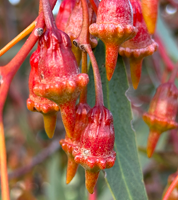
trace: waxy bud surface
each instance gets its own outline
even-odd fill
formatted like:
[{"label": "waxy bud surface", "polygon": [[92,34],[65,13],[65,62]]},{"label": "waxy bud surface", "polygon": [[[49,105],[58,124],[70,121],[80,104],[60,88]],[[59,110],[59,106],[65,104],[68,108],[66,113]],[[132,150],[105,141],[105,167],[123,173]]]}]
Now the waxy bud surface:
[{"label": "waxy bud surface", "polygon": [[83,74],[79,72],[78,66],[75,58],[71,50],[71,43],[70,39],[67,34],[59,30],[55,29],[57,31],[48,30],[42,35],[39,41],[40,51],[38,69],[39,82],[35,84],[35,86],[33,90],[36,95],[46,98],[57,103],[60,108],[62,118],[65,129],[68,137],[72,138],[71,137],[73,133],[75,122],[75,109],[76,101],[80,93],[83,89],[88,83],[89,79],[87,74]]},{"label": "waxy bud surface", "polygon": [[131,5],[129,0],[102,0],[99,5],[97,13],[97,18],[96,23],[90,25],[89,30],[91,34],[99,38],[104,42],[106,49],[106,64],[107,80],[111,80],[112,77],[115,69],[118,55],[119,46],[125,41],[134,37],[137,31],[136,29],[133,25],[133,13]]},{"label": "waxy bud surface", "polygon": [[177,122],[175,121],[178,108],[178,101],[177,103],[178,97],[178,91],[174,83],[168,82],[161,85],[157,88],[156,93],[153,98],[150,105],[148,112],[143,115],[143,119],[150,129],[149,138],[148,136],[147,153],[148,157],[151,157],[153,153],[156,146],[158,140],[162,132],[177,128],[178,126]]},{"label": "waxy bud surface", "polygon": [[66,136],[65,139],[60,140],[60,144],[62,148],[66,153],[68,157],[67,171],[66,180],[67,185],[72,180],[75,175],[78,168],[78,164],[74,161],[74,156],[73,158],[72,152],[75,148],[80,146],[80,138],[81,134],[86,127],[88,123],[88,113],[90,109],[89,105],[81,103],[76,106],[76,118],[74,130],[72,137],[73,138],[70,138]]},{"label": "waxy bud surface", "polygon": [[137,0],[131,0],[131,2],[133,10],[133,24],[138,30],[136,36],[129,40],[123,43],[119,49],[119,53],[121,56],[125,56],[129,58],[130,67],[132,83],[134,89],[137,89],[140,80],[142,67],[142,62],[144,57],[151,55],[156,51],[158,46],[156,42],[153,40],[148,32],[147,28],[142,15],[141,6],[139,1]]},{"label": "waxy bud surface", "polygon": [[57,28],[65,32],[65,29],[67,25],[67,23],[70,17],[70,15],[75,5],[76,1],[77,0],[63,0],[60,6],[58,13],[56,17],[56,24]]},{"label": "waxy bud surface", "polygon": [[80,147],[75,148],[72,153],[74,155],[74,159],[76,163],[81,164],[85,169],[85,182],[87,190],[91,193],[93,193],[99,174],[100,170],[103,170],[107,168],[111,168],[114,164],[115,163],[116,155],[115,151],[113,150],[114,146],[115,134],[114,132],[113,119],[111,112],[109,110],[102,106],[96,106],[90,110],[88,114],[88,124],[85,129],[81,135],[80,142]]},{"label": "waxy bud surface", "polygon": [[31,111],[35,111],[40,112],[43,114],[44,124],[45,130],[49,138],[51,138],[53,137],[56,125],[57,115],[58,110],[59,112],[59,107],[57,104],[50,100],[42,97],[40,97],[34,94],[33,89],[35,86],[35,84],[39,82],[38,71],[38,63],[39,59],[40,47],[38,46],[37,50],[33,53],[30,59],[31,69],[29,80],[29,93],[30,91],[29,97],[27,101],[27,108]]}]

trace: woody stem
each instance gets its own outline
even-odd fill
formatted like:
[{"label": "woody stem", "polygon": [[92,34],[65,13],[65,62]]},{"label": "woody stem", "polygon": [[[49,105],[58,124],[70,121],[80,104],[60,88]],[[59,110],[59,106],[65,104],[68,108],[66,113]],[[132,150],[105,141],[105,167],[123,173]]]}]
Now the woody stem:
[{"label": "woody stem", "polygon": [[163,198],[163,200],[168,200],[169,197],[171,193],[174,189],[178,183],[178,175],[171,184],[165,194]]}]

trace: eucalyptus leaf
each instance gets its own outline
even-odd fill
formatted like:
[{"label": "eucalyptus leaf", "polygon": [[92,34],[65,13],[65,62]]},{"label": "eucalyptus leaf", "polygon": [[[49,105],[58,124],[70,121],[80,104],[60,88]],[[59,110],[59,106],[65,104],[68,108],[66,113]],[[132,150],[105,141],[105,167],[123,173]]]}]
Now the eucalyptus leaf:
[{"label": "eucalyptus leaf", "polygon": [[[106,74],[104,65],[105,61],[105,51],[103,43],[100,40],[95,52],[95,56],[97,60],[99,67],[103,87],[104,101],[105,106],[112,112],[114,120],[115,134],[115,149],[117,156],[115,164],[113,168],[106,170],[106,180],[108,185],[115,200],[147,200],[147,196],[144,185],[143,178],[139,161],[137,148],[136,141],[136,137],[135,133],[132,128],[132,122],[131,124],[132,117],[130,103],[126,97],[125,93],[128,88],[128,84],[127,79],[125,68],[121,57],[118,58],[116,69],[111,81],[109,83],[106,78]],[[88,102],[90,106],[94,106],[95,102],[95,97],[93,89],[94,87],[94,81],[92,68],[91,65],[89,69],[89,73],[90,81],[88,87]]]}]

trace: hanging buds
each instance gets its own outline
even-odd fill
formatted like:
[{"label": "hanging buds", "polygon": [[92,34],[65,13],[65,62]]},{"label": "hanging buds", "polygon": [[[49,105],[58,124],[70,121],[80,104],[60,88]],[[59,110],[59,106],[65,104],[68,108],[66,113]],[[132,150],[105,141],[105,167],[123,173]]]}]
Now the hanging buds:
[{"label": "hanging buds", "polygon": [[150,129],[149,137],[148,138],[147,153],[148,157],[151,157],[153,153],[156,146],[158,140],[162,132],[177,128],[178,126],[178,125],[175,121],[178,108],[178,102],[177,104],[178,96],[178,91],[174,83],[170,82],[167,82],[167,83],[160,85],[157,89],[156,93],[153,98],[150,105],[148,112],[143,115],[143,119]]},{"label": "hanging buds", "polygon": [[131,6],[129,0],[102,0],[99,5],[97,13],[97,19],[96,23],[92,24],[89,29],[90,33],[95,36],[99,38],[105,43],[106,49],[106,65],[107,79],[110,81],[114,72],[117,60],[119,47],[123,42],[134,37],[136,33],[136,29],[133,25],[133,15]]},{"label": "hanging buds", "polygon": [[133,24],[138,30],[138,31],[135,37],[123,43],[119,49],[119,53],[121,56],[125,56],[129,58],[130,67],[132,83],[134,89],[137,89],[140,79],[141,75],[142,65],[143,58],[152,54],[156,51],[158,46],[156,42],[152,39],[148,32],[147,28],[142,15],[141,6],[139,1],[137,0],[131,0],[131,2],[133,9]]},{"label": "hanging buds", "polygon": [[39,41],[40,51],[38,69],[39,83],[36,83],[33,90],[36,95],[46,98],[53,101],[59,105],[60,109],[62,118],[66,133],[69,138],[71,138],[73,133],[75,122],[75,107],[76,101],[81,92],[86,86],[89,80],[88,75],[79,73],[79,71],[76,60],[71,50],[71,43],[70,39],[67,34],[57,29],[54,20],[50,7],[50,5],[48,1],[43,0],[43,8],[47,30],[40,38]]},{"label": "hanging buds", "polygon": [[78,165],[74,160],[74,156],[73,158],[72,152],[76,147],[80,146],[80,138],[81,134],[86,127],[88,122],[88,118],[87,115],[90,109],[90,107],[86,104],[84,104],[80,103],[76,108],[76,118],[74,132],[71,139],[66,136],[65,139],[60,140],[60,144],[62,148],[66,153],[68,157],[67,172],[66,178],[66,182],[68,185],[75,175],[78,167]]},{"label": "hanging buds", "polygon": [[67,25],[68,20],[73,9],[75,5],[76,1],[77,0],[63,0],[60,6],[59,11],[56,17],[56,24],[57,28],[63,31],[65,31],[65,29]]},{"label": "hanging buds", "polygon": [[40,48],[38,47],[37,49],[32,55],[30,59],[31,69],[29,81],[29,90],[30,94],[28,99],[27,102],[27,107],[30,111],[34,111],[41,112],[43,115],[45,131],[49,138],[52,138],[54,134],[55,128],[56,127],[57,113],[59,110],[59,106],[55,103],[45,98],[41,97],[38,96],[34,94],[33,89],[36,83],[39,82],[38,75],[38,65]]},{"label": "hanging buds", "polygon": [[159,1],[157,0],[143,0],[141,1],[142,3],[142,8],[143,16],[147,26],[148,30],[150,34],[154,34],[156,27],[157,18],[158,12]]},{"label": "hanging buds", "polygon": [[114,132],[113,119],[112,115],[109,110],[102,106],[96,106],[90,110],[88,114],[88,124],[83,132],[82,131],[80,142],[80,147],[76,147],[73,151],[72,153],[74,157],[75,162],[81,164],[85,169],[85,181],[87,190],[91,193],[93,193],[99,174],[100,170],[103,170],[107,168],[111,168],[114,165],[116,157],[116,154],[113,149],[114,147],[114,142],[115,136]]},{"label": "hanging buds", "polygon": [[[81,31],[82,27],[83,20],[82,7],[81,0],[77,0],[74,8],[72,12],[68,21],[67,26],[65,30],[65,31],[69,36],[72,42],[73,43],[73,40],[77,39]],[[89,13],[89,24],[91,24],[95,22],[96,20],[96,16],[93,10],[92,5],[91,5],[89,0],[87,0]],[[72,50],[76,58],[78,65],[80,64],[81,58],[81,50],[72,43]],[[97,41],[91,34],[89,39],[92,48],[94,48],[96,47],[98,42]],[[95,0],[96,4],[98,4],[97,1],[98,0]]]},{"label": "hanging buds", "polygon": [[39,83],[35,85],[34,89],[34,93],[39,96],[50,99],[55,102],[59,105],[63,121],[68,137],[71,137],[74,128],[75,120],[75,107],[76,101],[80,93],[87,84],[89,80],[87,74],[79,74],[79,70],[74,56],[71,50],[71,43],[69,37],[64,33],[58,30],[58,35],[53,32],[54,31],[47,30],[44,35],[40,39],[39,43],[40,45],[40,55],[38,68],[39,78],[41,79]]}]

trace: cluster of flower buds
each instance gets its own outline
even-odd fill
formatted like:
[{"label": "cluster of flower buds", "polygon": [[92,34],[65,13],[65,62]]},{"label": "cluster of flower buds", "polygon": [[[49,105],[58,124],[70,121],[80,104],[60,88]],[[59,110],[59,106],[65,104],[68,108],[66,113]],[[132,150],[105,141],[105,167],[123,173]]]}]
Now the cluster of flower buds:
[{"label": "cluster of flower buds", "polygon": [[[115,68],[119,52],[121,56],[126,56],[130,59],[131,74],[133,86],[136,90],[140,79],[142,61],[144,57],[152,54],[156,50],[157,45],[149,34],[142,15],[141,6],[139,0],[102,0],[99,4],[99,0],[64,0],[61,4],[56,20],[57,27],[56,28],[48,0],[43,0],[43,8],[46,25],[46,29],[43,35],[39,39],[38,49],[32,54],[30,63],[32,68],[30,74],[29,84],[30,94],[27,104],[29,110],[41,112],[44,116],[45,130],[51,139],[54,133],[57,113],[60,109],[67,136],[59,142],[66,153],[68,157],[67,174],[66,181],[67,185],[74,177],[79,164],[85,169],[86,187],[90,193],[93,193],[100,171],[113,166],[115,162],[116,156],[114,149],[114,143],[115,137],[112,114],[108,109],[103,106],[103,98],[101,81],[99,73],[92,50],[98,44],[95,36],[101,39],[105,43],[106,49],[106,67],[107,79],[111,81]],[[174,106],[177,99],[177,91],[174,93],[174,87],[168,83],[162,89],[158,89],[158,95],[156,95],[153,105],[147,114],[144,115],[144,119],[150,126],[151,133],[159,135],[162,132],[177,126],[177,124],[173,123],[175,116],[173,117],[175,110]],[[81,58],[81,54],[88,52],[94,70],[96,99],[96,105],[91,109],[86,101],[80,101],[76,107],[76,102],[80,94],[85,94],[86,87],[89,80],[87,73],[79,73],[79,66]],[[167,110],[163,113],[161,106],[155,106],[155,104],[163,104]],[[171,116],[169,120],[164,120],[165,117]],[[98,8],[96,17],[96,9],[94,13],[94,7]]]},{"label": "cluster of flower buds", "polygon": [[[29,83],[30,95],[27,104],[28,109],[32,111],[39,111],[44,115],[45,129],[51,139],[54,133],[57,113],[60,109],[63,122],[66,132],[66,137],[60,141],[61,146],[68,156],[68,161],[66,182],[68,185],[74,176],[80,163],[85,169],[86,173],[86,186],[89,192],[93,193],[99,175],[99,171],[113,166],[115,161],[116,156],[114,150],[114,134],[113,117],[109,110],[104,107],[102,98],[97,102],[97,106],[91,109],[86,102],[86,97],[84,97],[85,101],[80,101],[76,107],[76,101],[81,93],[85,94],[86,86],[89,80],[87,74],[79,73],[79,69],[74,55],[71,50],[71,41],[68,35],[56,27],[47,1],[45,1],[45,8],[43,4],[44,15],[45,15],[46,28],[45,32],[40,36],[37,50],[32,55],[30,60],[31,68]],[[66,14],[63,19],[59,14],[57,18],[62,20],[62,27],[67,27],[71,27],[72,16],[76,13],[82,16],[82,12],[81,1],[76,1],[74,6],[73,1],[68,4],[69,0],[63,2],[63,7],[68,6],[69,11],[72,7],[73,9],[70,17],[68,16],[69,12],[64,12],[61,7],[60,11]],[[92,23],[94,12],[88,0],[90,24]],[[80,21],[78,25],[78,29],[82,28],[82,21]],[[100,83],[99,89],[102,94],[102,87]],[[68,22],[67,26],[65,25],[65,21],[68,17]],[[90,36],[89,45],[91,45],[92,40]],[[78,34],[82,31],[80,30],[77,34]]]},{"label": "cluster of flower buds", "polygon": [[[44,34],[40,37],[39,42],[38,50],[33,54],[31,60],[32,69],[29,82],[30,90],[30,102],[28,99],[28,108],[31,110],[36,110],[40,111],[44,113],[48,112],[50,116],[45,115],[45,120],[49,121],[46,126],[50,133],[48,134],[50,138],[53,136],[54,131],[54,127],[51,122],[52,118],[51,113],[56,117],[56,113],[53,113],[60,109],[63,121],[68,137],[70,137],[73,133],[75,122],[75,107],[76,101],[80,93],[87,84],[89,80],[87,74],[83,74],[79,73],[78,65],[74,56],[71,50],[71,43],[70,39],[67,34],[61,31],[56,28],[57,27],[47,28]],[[46,104],[42,106],[37,105],[37,103],[43,104],[42,102],[46,103],[45,100],[48,101],[48,107]],[[45,108],[48,111],[44,111]],[[34,96],[36,99],[34,100]]]}]

